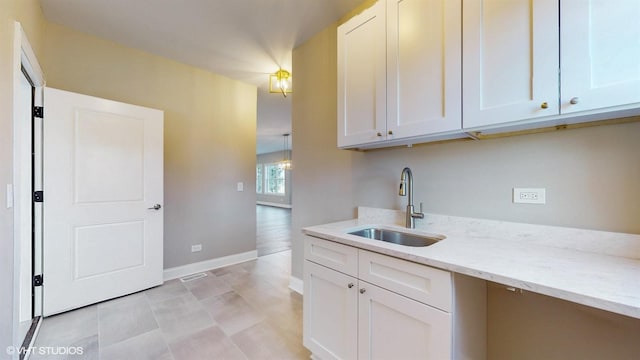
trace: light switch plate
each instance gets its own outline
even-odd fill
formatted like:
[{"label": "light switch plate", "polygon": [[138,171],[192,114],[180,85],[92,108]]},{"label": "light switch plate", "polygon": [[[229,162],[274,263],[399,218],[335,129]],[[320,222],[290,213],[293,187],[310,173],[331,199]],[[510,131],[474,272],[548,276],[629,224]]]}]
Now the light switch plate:
[{"label": "light switch plate", "polygon": [[518,203],[541,204],[546,204],[546,188],[513,188],[513,203]]},{"label": "light switch plate", "polygon": [[242,192],[243,190],[243,182],[238,182],[237,185],[237,190],[238,192]]}]

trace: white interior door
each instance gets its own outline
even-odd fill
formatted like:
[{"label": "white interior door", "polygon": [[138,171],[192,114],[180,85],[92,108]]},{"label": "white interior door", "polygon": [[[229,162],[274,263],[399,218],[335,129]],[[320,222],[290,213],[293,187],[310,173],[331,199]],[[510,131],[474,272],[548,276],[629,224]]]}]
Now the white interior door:
[{"label": "white interior door", "polygon": [[163,210],[157,207],[163,203],[163,115],[161,111],[68,92],[45,87],[43,144],[44,160],[44,241],[44,315],[46,316],[145,289],[162,283],[163,257]]}]

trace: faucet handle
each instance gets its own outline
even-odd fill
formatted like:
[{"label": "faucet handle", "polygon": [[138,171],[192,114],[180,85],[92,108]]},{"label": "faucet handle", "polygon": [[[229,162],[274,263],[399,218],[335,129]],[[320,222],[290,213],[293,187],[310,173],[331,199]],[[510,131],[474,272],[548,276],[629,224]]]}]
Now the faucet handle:
[{"label": "faucet handle", "polygon": [[423,207],[423,203],[421,201],[420,206],[420,211],[412,214],[411,216],[414,218],[423,219],[424,219]]}]

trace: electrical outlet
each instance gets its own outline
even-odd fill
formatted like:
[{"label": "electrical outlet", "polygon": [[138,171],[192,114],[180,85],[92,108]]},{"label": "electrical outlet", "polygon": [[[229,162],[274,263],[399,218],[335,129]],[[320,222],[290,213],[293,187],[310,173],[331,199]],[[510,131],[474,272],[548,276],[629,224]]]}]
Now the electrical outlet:
[{"label": "electrical outlet", "polygon": [[202,249],[202,245],[200,244],[196,244],[198,245],[192,245],[191,250],[193,252],[200,252]]},{"label": "electrical outlet", "polygon": [[545,188],[513,188],[513,203],[518,203],[541,204],[546,204],[546,192]]}]

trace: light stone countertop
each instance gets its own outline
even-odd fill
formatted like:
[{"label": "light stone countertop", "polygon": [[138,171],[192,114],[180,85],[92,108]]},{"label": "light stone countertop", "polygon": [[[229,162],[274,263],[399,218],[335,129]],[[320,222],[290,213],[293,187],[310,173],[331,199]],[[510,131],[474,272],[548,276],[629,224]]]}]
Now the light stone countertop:
[{"label": "light stone countertop", "polygon": [[[305,234],[479,278],[640,319],[640,235],[496,221],[428,214],[424,220],[416,220],[416,230],[404,229],[404,212],[400,211],[359,207],[357,219],[303,228]],[[443,235],[447,238],[429,247],[409,247],[347,234],[348,232],[367,227],[379,227],[395,229],[405,232]]]}]

